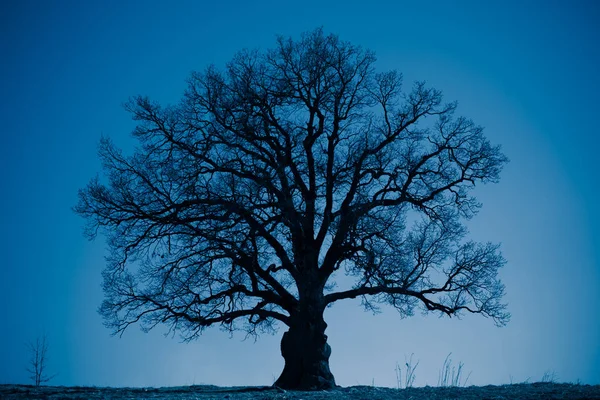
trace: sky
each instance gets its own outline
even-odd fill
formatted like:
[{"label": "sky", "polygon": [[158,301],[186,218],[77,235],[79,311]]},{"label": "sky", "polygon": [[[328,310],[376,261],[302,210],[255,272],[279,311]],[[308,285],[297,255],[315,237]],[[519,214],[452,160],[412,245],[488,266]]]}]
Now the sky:
[{"label": "sky", "polygon": [[284,367],[278,346],[284,326],[276,335],[244,340],[244,333],[230,335],[215,328],[188,344],[158,328],[145,334],[134,325],[121,337],[112,337],[96,310],[104,297],[100,286],[106,245],[101,237],[90,243],[82,235],[83,220],[70,210],[77,203],[77,191],[101,170],[96,147],[103,134],[128,151],[135,143],[129,134],[135,125],[121,105],[131,96],[143,94],[163,104],[175,103],[183,93],[189,72],[214,64],[220,68],[241,48],[271,49],[277,34],[298,38],[301,33],[322,26],[325,31],[377,52],[377,70],[398,69],[407,83],[420,79],[443,91],[446,100],[459,102],[458,112],[485,127],[486,136],[510,158],[498,184],[478,187],[475,192],[484,207],[469,224],[471,239],[501,243],[507,265],[500,271],[512,320],[502,329],[481,316],[466,316],[460,320],[419,315],[403,320],[391,307],[376,316],[362,310],[358,301],[342,302],[325,311],[331,350],[330,367],[339,385],[397,386],[394,368],[412,354],[417,361],[415,386],[436,385],[440,368],[449,352],[454,363],[462,362],[470,384],[480,385],[541,380],[546,372],[558,381],[600,384],[600,193],[599,152],[600,64],[600,5],[594,1],[388,1],[301,1],[54,1],[2,0],[0,8],[0,383],[29,383],[27,342],[45,333],[49,346],[48,372],[58,374],[50,383],[60,385],[132,386],[215,385],[271,385]]}]

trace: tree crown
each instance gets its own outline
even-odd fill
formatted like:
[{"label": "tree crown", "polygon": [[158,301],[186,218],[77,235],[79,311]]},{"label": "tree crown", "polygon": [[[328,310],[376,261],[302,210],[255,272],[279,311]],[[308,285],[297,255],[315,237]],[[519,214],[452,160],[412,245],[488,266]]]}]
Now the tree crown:
[{"label": "tree crown", "polygon": [[[496,244],[467,241],[464,221],[475,215],[480,206],[470,191],[478,183],[497,182],[506,157],[484,137],[482,128],[466,118],[455,116],[456,103],[443,104],[441,92],[418,82],[407,92],[402,91],[402,76],[396,71],[376,73],[374,54],[316,29],[297,40],[280,37],[274,49],[264,52],[242,50],[220,71],[213,66],[190,76],[185,94],[179,104],[165,108],[143,96],[131,99],[125,106],[138,123],[133,133],[141,144],[132,156],[125,156],[107,139],[102,139],[99,150],[108,183],[93,179],[80,193],[75,211],[87,219],[87,235],[92,239],[101,228],[107,236],[111,253],[103,275],[106,298],[99,310],[117,334],[138,320],[147,329],[164,322],[190,340],[214,323],[255,333],[257,328],[270,330],[276,320],[290,325],[306,300],[320,309],[341,299],[362,297],[365,307],[375,309],[377,302],[390,304],[406,317],[416,306],[454,316],[464,311],[490,316],[500,326],[510,318],[501,299],[505,290],[496,273],[505,262]],[[355,278],[353,289],[333,292],[331,277],[338,269]]]}]

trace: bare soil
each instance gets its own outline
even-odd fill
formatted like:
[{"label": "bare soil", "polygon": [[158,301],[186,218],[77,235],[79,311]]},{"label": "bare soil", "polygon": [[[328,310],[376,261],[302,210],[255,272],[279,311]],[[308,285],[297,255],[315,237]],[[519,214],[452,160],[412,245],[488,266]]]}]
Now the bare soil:
[{"label": "bare soil", "polygon": [[152,399],[203,400],[215,399],[240,400],[256,399],[263,400],[337,400],[344,399],[367,400],[415,400],[470,399],[485,400],[528,399],[534,400],[559,399],[600,399],[600,385],[561,384],[555,383],[533,383],[496,386],[446,387],[428,387],[403,389],[383,388],[367,386],[340,387],[326,391],[305,392],[299,391],[287,391],[271,387],[236,387],[196,386],[156,388],[121,388],[32,386],[28,385],[0,385],[0,399],[39,399],[50,400],[65,399],[69,400],[82,399],[112,399],[116,400],[135,399]]}]

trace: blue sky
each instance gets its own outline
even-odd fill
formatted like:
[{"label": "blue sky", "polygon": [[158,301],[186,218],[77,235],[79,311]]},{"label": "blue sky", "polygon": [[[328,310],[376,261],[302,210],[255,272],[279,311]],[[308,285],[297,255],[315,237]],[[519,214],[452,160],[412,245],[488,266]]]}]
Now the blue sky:
[{"label": "blue sky", "polygon": [[52,383],[66,385],[154,386],[195,384],[238,385],[270,385],[284,366],[279,351],[280,335],[260,337],[256,343],[211,328],[196,342],[185,344],[157,329],[145,335],[134,326],[121,338],[111,337],[96,310],[103,298],[100,285],[105,245],[101,238],[91,243],[82,237],[82,221],[70,210],[77,200],[77,191],[101,170],[95,149],[102,134],[128,150],[134,145],[129,133],[135,125],[120,105],[131,96],[143,93],[162,103],[176,102],[184,90],[187,75],[212,63],[222,67],[238,49],[273,47],[276,34],[296,36],[320,26],[346,40],[376,51],[378,70],[399,69],[407,82],[423,80],[444,92],[446,100],[459,100],[459,111],[484,126],[491,141],[501,144],[510,161],[497,185],[478,187],[476,194],[485,207],[469,225],[473,239],[500,242],[509,264],[501,271],[513,320],[504,329],[479,316],[466,316],[461,320],[421,315],[401,320],[392,308],[374,317],[349,300],[326,311],[332,368],[338,384],[396,386],[394,366],[412,352],[419,361],[415,385],[436,384],[439,370],[448,352],[472,373],[468,382],[478,385],[540,380],[545,371],[554,372],[559,381],[600,384],[600,211],[597,206],[600,193],[599,152],[600,64],[600,6],[595,1],[451,2],[443,1],[417,2],[309,1],[298,2],[264,1],[214,2],[192,1],[5,1],[0,6],[0,254],[0,383],[27,383],[27,352],[25,343],[46,331],[50,347],[49,369],[59,374]]}]

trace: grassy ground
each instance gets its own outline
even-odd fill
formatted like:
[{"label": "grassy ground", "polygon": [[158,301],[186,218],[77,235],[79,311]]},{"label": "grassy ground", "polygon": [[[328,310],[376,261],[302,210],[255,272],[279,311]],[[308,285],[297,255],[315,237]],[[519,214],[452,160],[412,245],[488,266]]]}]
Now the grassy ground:
[{"label": "grassy ground", "polygon": [[335,400],[341,399],[372,400],[421,400],[470,399],[487,400],[524,399],[538,400],[555,399],[600,399],[600,384],[595,386],[574,384],[541,383],[496,386],[444,387],[431,387],[400,389],[382,388],[367,386],[358,386],[315,392],[286,391],[269,387],[240,387],[228,388],[212,386],[195,386],[160,388],[119,388],[30,386],[26,385],[0,385],[0,399],[33,399],[55,400],[112,399],[116,400],[133,399],[152,399],[203,400],[216,399],[239,400],[255,399],[268,400],[308,400],[312,399]]}]

